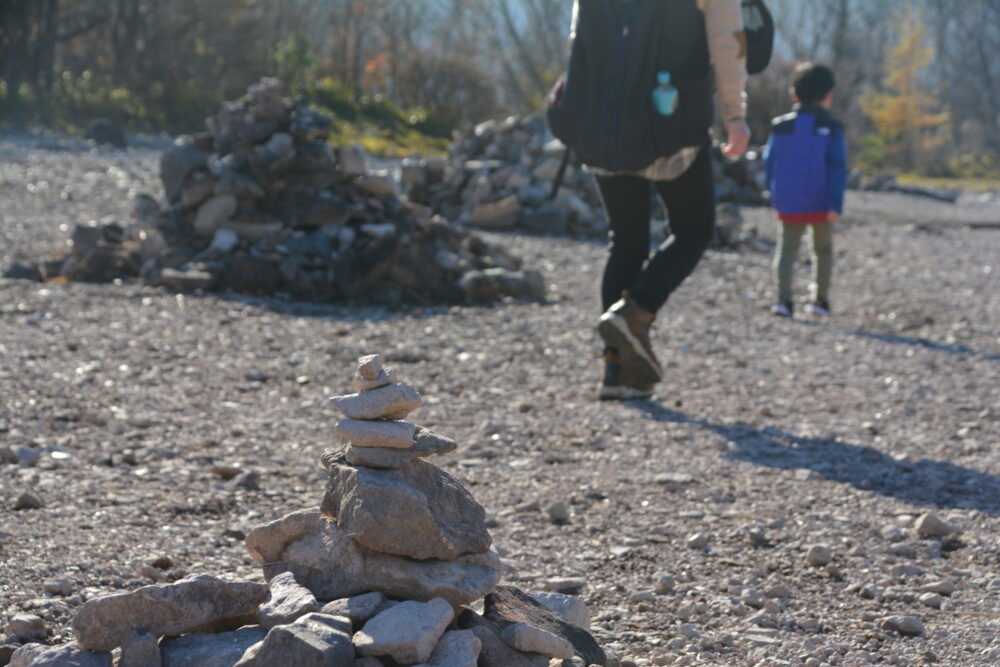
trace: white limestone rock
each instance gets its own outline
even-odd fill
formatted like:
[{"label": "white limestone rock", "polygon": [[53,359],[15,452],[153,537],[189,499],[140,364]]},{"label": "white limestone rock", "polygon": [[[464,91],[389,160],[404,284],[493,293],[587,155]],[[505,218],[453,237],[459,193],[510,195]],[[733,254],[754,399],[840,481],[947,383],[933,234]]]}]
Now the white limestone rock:
[{"label": "white limestone rock", "polygon": [[361,631],[354,634],[353,642],[359,654],[363,656],[388,657],[405,665],[426,662],[431,656],[442,635],[454,617],[454,610],[449,602],[439,597],[424,603],[412,601],[403,602],[376,616],[365,624]]}]

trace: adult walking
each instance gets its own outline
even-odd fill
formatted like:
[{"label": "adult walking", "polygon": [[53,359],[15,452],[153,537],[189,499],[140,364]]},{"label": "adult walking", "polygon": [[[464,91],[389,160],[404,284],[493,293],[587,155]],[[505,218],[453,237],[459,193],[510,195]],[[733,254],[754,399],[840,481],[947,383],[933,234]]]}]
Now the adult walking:
[{"label": "adult walking", "polygon": [[[663,371],[650,343],[650,327],[664,303],[695,268],[712,238],[715,221],[715,203],[709,132],[714,120],[713,85],[729,139],[722,151],[730,158],[744,154],[751,134],[745,121],[746,45],[740,0],[575,0],[571,35],[572,49],[568,75],[550,99],[549,120],[554,133],[568,145],[595,174],[610,223],[609,254],[601,286],[603,310],[597,329],[605,344],[604,371],[598,394],[604,400],[648,398]],[[660,195],[668,211],[671,236],[650,254],[651,191]]]}]

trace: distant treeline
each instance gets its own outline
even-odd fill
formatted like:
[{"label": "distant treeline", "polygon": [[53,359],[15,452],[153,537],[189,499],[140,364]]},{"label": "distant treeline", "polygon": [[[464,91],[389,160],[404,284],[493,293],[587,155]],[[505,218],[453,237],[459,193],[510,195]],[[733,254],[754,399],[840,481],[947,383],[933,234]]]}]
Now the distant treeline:
[{"label": "distant treeline", "polygon": [[[490,117],[538,108],[564,65],[571,0],[136,0],[0,0],[0,122],[81,127],[96,116],[108,117],[133,129],[179,132],[201,128],[205,115],[264,75],[281,77],[290,93],[323,98],[334,111],[357,116],[371,112],[431,136]],[[778,56],[770,71],[752,79],[750,120],[758,141],[766,139],[769,118],[788,109],[787,77],[795,61],[819,58],[835,67],[840,83],[835,111],[849,127],[853,154],[871,168],[897,168],[941,175],[993,173],[1000,144],[1000,0],[768,0],[779,24]]]}]

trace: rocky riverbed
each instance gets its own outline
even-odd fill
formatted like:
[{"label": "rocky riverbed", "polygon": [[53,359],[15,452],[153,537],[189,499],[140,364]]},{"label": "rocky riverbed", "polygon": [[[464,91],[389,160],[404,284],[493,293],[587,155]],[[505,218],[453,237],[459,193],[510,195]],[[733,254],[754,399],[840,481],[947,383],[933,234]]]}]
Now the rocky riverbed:
[{"label": "rocky riverbed", "polygon": [[[318,460],[333,438],[328,396],[350,391],[345,375],[361,354],[376,351],[425,397],[418,423],[464,444],[439,460],[485,506],[505,581],[530,590],[578,591],[589,606],[598,642],[638,665],[993,665],[1000,662],[1000,276],[1000,233],[980,223],[1000,220],[998,198],[970,194],[938,217],[939,203],[897,194],[866,193],[849,197],[850,212],[838,232],[833,319],[785,321],[768,316],[771,221],[766,209],[742,210],[758,241],[739,252],[712,252],[662,313],[654,338],[668,375],[652,402],[604,405],[593,400],[598,371],[596,288],[604,253],[601,243],[525,235],[493,235],[546,275],[547,303],[505,302],[495,307],[349,307],[167,291],[136,285],[45,284],[0,279],[0,639],[24,631],[53,644],[70,639],[69,620],[86,599],[201,573],[262,579],[242,540],[257,525],[317,504],[325,473]],[[127,220],[134,193],[157,190],[157,144],[120,151],[92,150],[72,140],[20,136],[0,138],[0,267],[58,252],[75,222]],[[803,265],[797,283],[804,293],[808,277]]]}]

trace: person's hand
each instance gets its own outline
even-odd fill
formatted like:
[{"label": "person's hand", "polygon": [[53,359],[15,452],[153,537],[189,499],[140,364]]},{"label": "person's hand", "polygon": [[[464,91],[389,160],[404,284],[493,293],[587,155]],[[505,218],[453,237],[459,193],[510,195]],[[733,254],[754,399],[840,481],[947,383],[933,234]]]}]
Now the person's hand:
[{"label": "person's hand", "polygon": [[841,214],[835,211],[829,211],[827,215],[827,222],[832,223],[838,222],[841,218]]},{"label": "person's hand", "polygon": [[728,142],[722,145],[722,154],[729,158],[737,158],[741,156],[746,152],[751,136],[751,132],[744,118],[725,122]]}]

